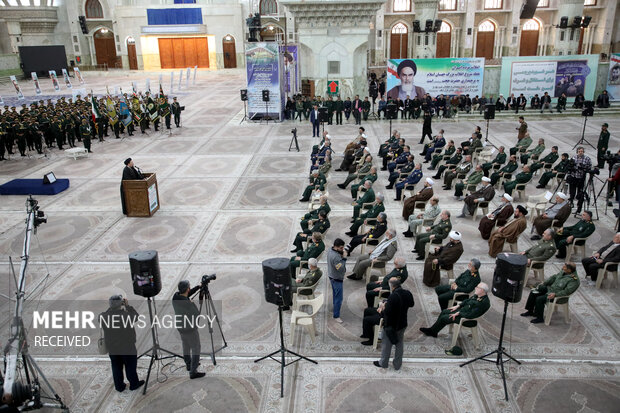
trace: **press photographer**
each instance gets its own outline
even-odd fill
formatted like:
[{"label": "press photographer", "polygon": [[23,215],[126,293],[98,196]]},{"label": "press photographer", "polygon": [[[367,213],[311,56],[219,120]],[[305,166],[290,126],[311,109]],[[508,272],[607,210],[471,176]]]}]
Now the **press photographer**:
[{"label": "press photographer", "polygon": [[135,390],[141,387],[146,382],[143,380],[139,380],[136,369],[137,365],[136,332],[133,326],[139,316],[137,312],[133,307],[129,305],[128,300],[120,295],[114,295],[109,298],[109,306],[108,310],[100,314],[100,325],[103,331],[103,335],[106,348],[110,358],[115,389],[119,392],[123,392],[127,386],[124,380],[123,367],[130,384],[130,390]]},{"label": "press photographer", "polygon": [[592,160],[587,156],[585,156],[585,149],[581,146],[577,148],[577,153],[569,162],[567,170],[567,176],[566,181],[568,182],[570,191],[569,201],[572,206],[576,195],[577,201],[577,209],[575,213],[580,213],[581,211],[584,198],[584,190],[585,180],[588,173],[598,173],[598,169],[592,171]]},{"label": "press photographer", "polygon": [[216,277],[204,275],[202,280],[202,284],[191,288],[189,280],[183,280],[178,283],[178,292],[175,293],[172,299],[172,303],[176,316],[184,321],[176,327],[180,334],[182,342],[184,360],[191,379],[204,377],[206,373],[197,371],[200,361],[200,353],[201,349],[200,336],[198,331],[196,318],[200,315],[199,310],[194,303],[190,300],[190,296],[201,290],[202,286],[210,281],[209,277]]}]

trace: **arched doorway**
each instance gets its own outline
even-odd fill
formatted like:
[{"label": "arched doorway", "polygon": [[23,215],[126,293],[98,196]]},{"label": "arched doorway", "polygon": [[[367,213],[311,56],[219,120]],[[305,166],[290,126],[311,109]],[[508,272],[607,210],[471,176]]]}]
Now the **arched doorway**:
[{"label": "arched doorway", "polygon": [[534,19],[530,19],[524,23],[521,34],[519,56],[536,56],[539,37],[539,33],[540,25],[538,21]]},{"label": "arched doorway", "polygon": [[440,29],[437,34],[436,57],[439,58],[443,58],[450,57],[451,43],[451,29],[452,31],[451,25],[443,21]]},{"label": "arched doorway", "polygon": [[478,27],[477,39],[476,44],[476,57],[483,57],[488,60],[493,59],[494,55],[495,24],[489,20],[484,20]]},{"label": "arched doorway", "polygon": [[135,39],[131,36],[127,38],[126,45],[127,43],[128,58],[129,66],[130,70],[138,70],[137,54],[136,53]]},{"label": "arched doorway", "polygon": [[264,42],[272,41],[283,40],[283,30],[278,27],[273,25],[269,25],[261,29],[260,33],[260,37],[261,41],[266,41]]},{"label": "arched doorway", "polygon": [[408,42],[408,30],[407,26],[402,23],[398,23],[393,26],[391,31],[390,48],[390,59],[402,59],[407,58]]},{"label": "arched doorway", "polygon": [[117,58],[113,32],[106,28],[101,28],[93,34],[96,57],[98,66],[105,64],[109,67],[114,68],[116,64],[116,58]]},{"label": "arched doorway", "polygon": [[226,35],[223,39],[224,68],[237,68],[236,59],[236,54],[235,39],[230,35]]}]

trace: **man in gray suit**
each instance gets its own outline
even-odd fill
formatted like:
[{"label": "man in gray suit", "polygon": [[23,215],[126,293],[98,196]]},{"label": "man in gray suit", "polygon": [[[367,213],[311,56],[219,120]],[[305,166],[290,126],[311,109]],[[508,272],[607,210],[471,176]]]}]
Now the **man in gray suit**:
[{"label": "man in gray suit", "polygon": [[346,277],[353,280],[362,280],[366,271],[374,261],[375,265],[375,268],[383,268],[387,262],[389,262],[394,256],[397,250],[397,240],[395,239],[396,231],[393,229],[387,229],[386,236],[382,242],[378,244],[376,248],[369,254],[360,255],[353,269],[353,272]]}]

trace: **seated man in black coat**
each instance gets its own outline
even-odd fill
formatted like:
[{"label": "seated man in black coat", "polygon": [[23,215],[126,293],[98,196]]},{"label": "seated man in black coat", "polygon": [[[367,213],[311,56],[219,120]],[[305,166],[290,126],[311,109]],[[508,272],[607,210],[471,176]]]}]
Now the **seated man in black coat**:
[{"label": "seated man in black coat", "polygon": [[345,246],[345,249],[350,257],[351,252],[359,245],[364,243],[368,240],[375,240],[369,244],[372,245],[378,245],[380,239],[387,229],[387,214],[384,212],[380,212],[377,217],[377,221],[375,225],[369,229],[366,233],[362,234],[356,235],[352,238],[348,245]]},{"label": "seated man in black coat", "polygon": [[[604,267],[607,262],[620,262],[620,232],[616,233],[611,242],[601,248],[595,253],[592,256],[582,259],[582,264],[586,272],[586,276],[590,276],[592,281],[588,283],[592,285],[597,281],[599,269]],[[608,266],[609,271],[617,271],[617,266]]]}]

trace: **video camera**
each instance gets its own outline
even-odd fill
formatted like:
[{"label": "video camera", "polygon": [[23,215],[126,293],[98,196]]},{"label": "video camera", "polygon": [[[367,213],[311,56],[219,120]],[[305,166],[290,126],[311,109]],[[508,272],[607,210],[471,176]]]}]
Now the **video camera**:
[{"label": "video camera", "polygon": [[201,281],[201,285],[205,285],[212,281],[216,279],[216,274],[212,274],[208,275],[203,275]]},{"label": "video camera", "polygon": [[601,155],[601,159],[608,163],[610,170],[616,163],[620,162],[620,153],[617,153],[613,154],[608,150],[602,157]]}]

